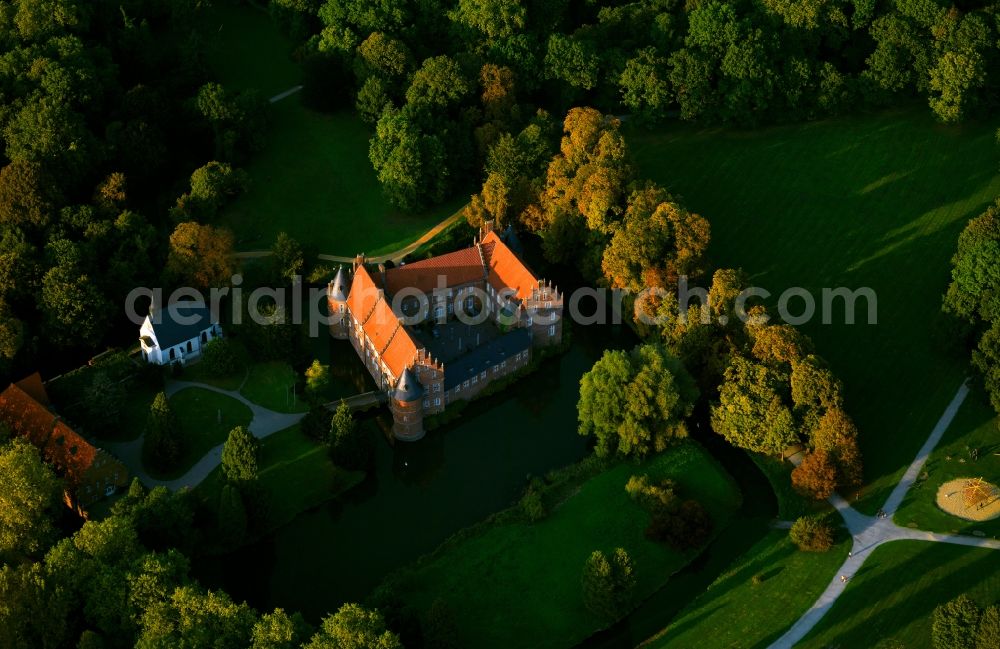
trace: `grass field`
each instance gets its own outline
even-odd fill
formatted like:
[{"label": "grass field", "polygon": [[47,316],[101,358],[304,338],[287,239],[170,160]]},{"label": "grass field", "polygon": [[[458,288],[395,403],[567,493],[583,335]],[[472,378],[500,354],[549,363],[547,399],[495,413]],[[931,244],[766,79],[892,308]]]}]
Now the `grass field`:
[{"label": "grass field", "polygon": [[[269,494],[269,528],[275,529],[289,522],[302,512],[317,506],[356,484],[365,477],[362,471],[348,471],[337,467],[331,462],[327,448],[305,436],[297,425],[261,440],[259,471],[259,481]],[[204,500],[210,511],[214,512],[217,507],[221,490],[226,483],[218,467],[195,489],[195,493]]]},{"label": "grass field", "polygon": [[590,479],[539,523],[512,522],[488,524],[468,537],[447,544],[403,574],[398,587],[403,599],[425,611],[435,599],[442,598],[455,617],[459,645],[481,647],[557,647],[574,645],[607,623],[591,615],[583,605],[580,582],[584,561],[594,549],[609,551],[623,546],[632,557],[637,577],[636,603],[649,596],[694,557],[695,553],[680,553],[644,538],[649,515],[630,499],[623,488],[631,475],[646,474],[655,478],[670,476],[679,482],[685,495],[701,500],[719,524],[733,514],[740,500],[739,490],[712,458],[696,444],[690,443],[668,451],[640,465],[625,462]]},{"label": "grass field", "polygon": [[[330,115],[308,110],[295,94],[273,105],[267,145],[246,167],[251,179],[250,190],[225,209],[220,222],[233,230],[239,250],[268,249],[274,243],[277,233],[283,230],[318,253],[347,256],[363,252],[372,255],[389,252],[409,244],[465,204],[466,197],[420,214],[405,214],[392,207],[383,194],[368,157],[369,128],[350,110]],[[232,89],[257,88],[268,98],[302,83],[302,71],[290,58],[294,46],[271,21],[267,13],[251,7],[221,6],[212,13],[219,26],[209,54],[209,63],[222,83]]]},{"label": "grass field", "polygon": [[964,593],[985,605],[1000,602],[1000,575],[997,551],[914,541],[898,541],[877,548],[831,609],[809,636],[796,647],[804,649],[825,649],[829,647],[876,647],[881,640],[887,647],[930,647],[931,614],[936,606]]},{"label": "grass field", "polygon": [[[845,559],[850,547],[846,534],[830,552],[819,554],[799,552],[788,538],[787,531],[772,531],[754,546],[685,610],[659,635],[649,640],[644,646],[667,649],[697,647],[701,649],[764,649],[779,636],[815,601]],[[752,583],[753,575],[760,575],[764,581],[757,586]]]},{"label": "grass field", "polygon": [[154,478],[166,480],[178,478],[188,471],[198,460],[214,447],[225,442],[230,431],[237,426],[248,426],[253,414],[245,405],[227,396],[211,391],[199,388],[186,388],[170,397],[170,404],[178,420],[182,439],[183,453],[177,463],[177,469],[164,475],[146,467],[148,473]]},{"label": "grass field", "polygon": [[[706,216],[713,225],[710,253],[715,265],[744,267],[754,283],[777,295],[791,287],[805,287],[822,303],[820,291],[825,287],[872,287],[878,295],[878,324],[867,325],[864,299],[859,302],[859,324],[846,325],[841,301],[832,309],[833,324],[823,325],[818,317],[803,327],[846,384],[847,407],[859,424],[868,480],[859,508],[872,514],[882,503],[931,430],[968,370],[965,356],[948,354],[939,301],[949,279],[949,261],[961,228],[1000,192],[995,123],[947,127],[936,124],[927,109],[910,110],[745,132],[678,125],[654,132],[633,130],[628,137],[642,176],[653,178],[681,198],[687,207]],[[790,304],[793,314],[801,314],[802,300]]]},{"label": "grass field", "polygon": [[[968,477],[981,477],[995,484],[1000,484],[1000,424],[982,391],[974,390],[963,405],[952,424],[924,467],[928,479],[918,481],[908,493],[895,517],[897,523],[904,526],[913,524],[920,528],[933,531],[969,534],[975,530],[994,537],[1000,536],[1000,519],[978,523],[964,520],[946,513],[936,506],[936,497],[939,486],[952,479]],[[972,461],[969,451],[974,448],[979,448],[979,460]]]},{"label": "grass field", "polygon": [[303,400],[301,394],[296,395],[293,390],[298,375],[288,363],[274,361],[255,364],[250,368],[245,381],[240,389],[242,395],[254,403],[277,412],[294,413],[308,411],[308,406]]}]

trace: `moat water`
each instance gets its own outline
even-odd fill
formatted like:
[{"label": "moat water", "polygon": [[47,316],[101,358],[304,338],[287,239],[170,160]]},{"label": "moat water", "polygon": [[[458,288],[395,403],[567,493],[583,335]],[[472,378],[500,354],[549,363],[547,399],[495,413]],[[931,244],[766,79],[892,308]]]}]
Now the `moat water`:
[{"label": "moat water", "polygon": [[[529,479],[580,460],[588,453],[588,441],[577,433],[576,405],[580,378],[607,348],[630,348],[638,341],[627,327],[609,326],[573,328],[571,347],[501,393],[469,404],[459,419],[429,433],[420,442],[391,444],[383,438],[378,439],[373,471],[363,483],[327,505],[305,513],[266,539],[225,556],[196,561],[195,574],[208,587],[219,587],[263,611],[277,607],[300,611],[313,623],[345,601],[362,601],[388,574],[432,550],[452,534],[513,503],[521,495]],[[371,387],[351,346],[334,340],[330,357],[345,395]]]}]

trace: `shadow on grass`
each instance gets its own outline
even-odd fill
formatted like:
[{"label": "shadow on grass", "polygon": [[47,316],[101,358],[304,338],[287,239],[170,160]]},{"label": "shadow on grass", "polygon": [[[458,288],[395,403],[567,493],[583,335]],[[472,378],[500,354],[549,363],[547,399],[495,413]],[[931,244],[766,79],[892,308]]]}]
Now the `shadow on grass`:
[{"label": "shadow on grass", "polygon": [[[891,638],[916,620],[925,620],[939,604],[968,591],[985,577],[995,574],[997,557],[984,550],[982,557],[964,565],[956,566],[970,549],[938,544],[926,544],[924,549],[906,559],[909,548],[902,544],[923,544],[918,541],[898,541],[883,546],[848,586],[824,619],[803,643],[802,647],[821,647],[833,642],[845,647],[871,646],[873,640]],[[890,553],[902,553],[904,563],[895,565]],[[884,601],[895,601],[884,608],[878,605]],[[906,597],[897,602],[902,593]],[[929,644],[929,637],[922,639]]]}]

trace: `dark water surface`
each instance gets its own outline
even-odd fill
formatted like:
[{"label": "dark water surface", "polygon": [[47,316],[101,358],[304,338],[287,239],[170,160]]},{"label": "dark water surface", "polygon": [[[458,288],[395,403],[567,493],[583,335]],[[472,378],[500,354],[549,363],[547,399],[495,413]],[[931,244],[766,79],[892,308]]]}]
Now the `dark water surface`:
[{"label": "dark water surface", "polygon": [[[430,551],[455,532],[511,504],[522,493],[528,478],[579,461],[588,452],[587,440],[577,434],[576,405],[580,378],[607,348],[633,347],[637,340],[628,328],[610,326],[574,327],[570,349],[502,393],[470,404],[460,419],[428,434],[421,442],[391,444],[381,438],[377,444],[374,472],[365,482],[333,502],[302,515],[265,540],[223,556],[196,561],[193,572],[206,586],[226,589],[236,600],[244,599],[262,611],[277,607],[300,611],[314,623],[346,601],[361,601],[386,575]],[[362,366],[347,343],[333,342],[331,359],[348,391],[360,387],[356,370]]]}]

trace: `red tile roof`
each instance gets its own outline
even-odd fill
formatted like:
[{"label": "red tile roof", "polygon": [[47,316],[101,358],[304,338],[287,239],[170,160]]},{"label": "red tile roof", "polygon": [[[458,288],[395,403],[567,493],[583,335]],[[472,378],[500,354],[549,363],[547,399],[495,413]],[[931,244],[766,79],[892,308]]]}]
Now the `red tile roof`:
[{"label": "red tile roof", "polygon": [[80,485],[88,468],[92,466],[97,456],[98,450],[61,421],[57,421],[47,444],[43,452],[47,460],[62,472],[67,482],[75,488]]},{"label": "red tile roof", "polygon": [[[42,403],[48,403],[48,398],[40,379],[37,374],[10,386],[0,394],[0,420],[6,424],[14,434],[25,437],[41,451],[46,460],[55,466],[73,487],[78,486],[84,475],[97,458],[98,450],[54,415]],[[34,396],[27,391],[35,392]]]},{"label": "red tile roof", "polygon": [[394,294],[405,288],[413,287],[426,294],[432,293],[435,288],[456,286],[482,280],[484,276],[483,260],[477,247],[473,246],[453,252],[386,270],[386,289],[390,294]]},{"label": "red tile roof", "polygon": [[[453,287],[486,279],[497,290],[512,288],[520,299],[527,299],[538,285],[538,280],[495,233],[490,232],[479,245],[391,269],[385,271],[385,291],[390,297],[406,288],[414,288],[428,295],[440,286]],[[379,289],[379,281],[362,265],[357,266],[347,300],[352,315],[362,324],[362,328],[393,375],[399,377],[407,366],[413,363],[421,346],[415,340],[405,326],[401,326],[386,297]]]},{"label": "red tile roof", "polygon": [[399,377],[407,366],[411,364],[417,353],[419,347],[406,329],[400,325],[399,320],[372,277],[364,266],[359,266],[355,272],[347,302],[352,315],[362,323],[362,328],[376,350],[382,354],[382,360],[395,377]]},{"label": "red tile roof", "polygon": [[483,240],[483,247],[489,269],[488,280],[495,290],[499,291],[505,288],[515,289],[517,298],[524,300],[531,297],[532,291],[538,287],[538,279],[534,275],[500,238],[495,232],[490,231]]},{"label": "red tile roof", "polygon": [[380,296],[379,290],[370,274],[364,266],[360,264],[355,271],[350,292],[348,296],[347,305],[355,319],[363,322],[370,316],[374,307]]},{"label": "red tile roof", "polygon": [[0,393],[0,420],[6,424],[14,435],[25,437],[40,449],[44,449],[53,428],[56,419],[54,414],[47,409],[16,384],[11,384],[4,392]]},{"label": "red tile roof", "polygon": [[49,399],[40,375],[37,371],[35,373],[16,383],[25,393],[39,403],[47,407],[50,403]]}]

